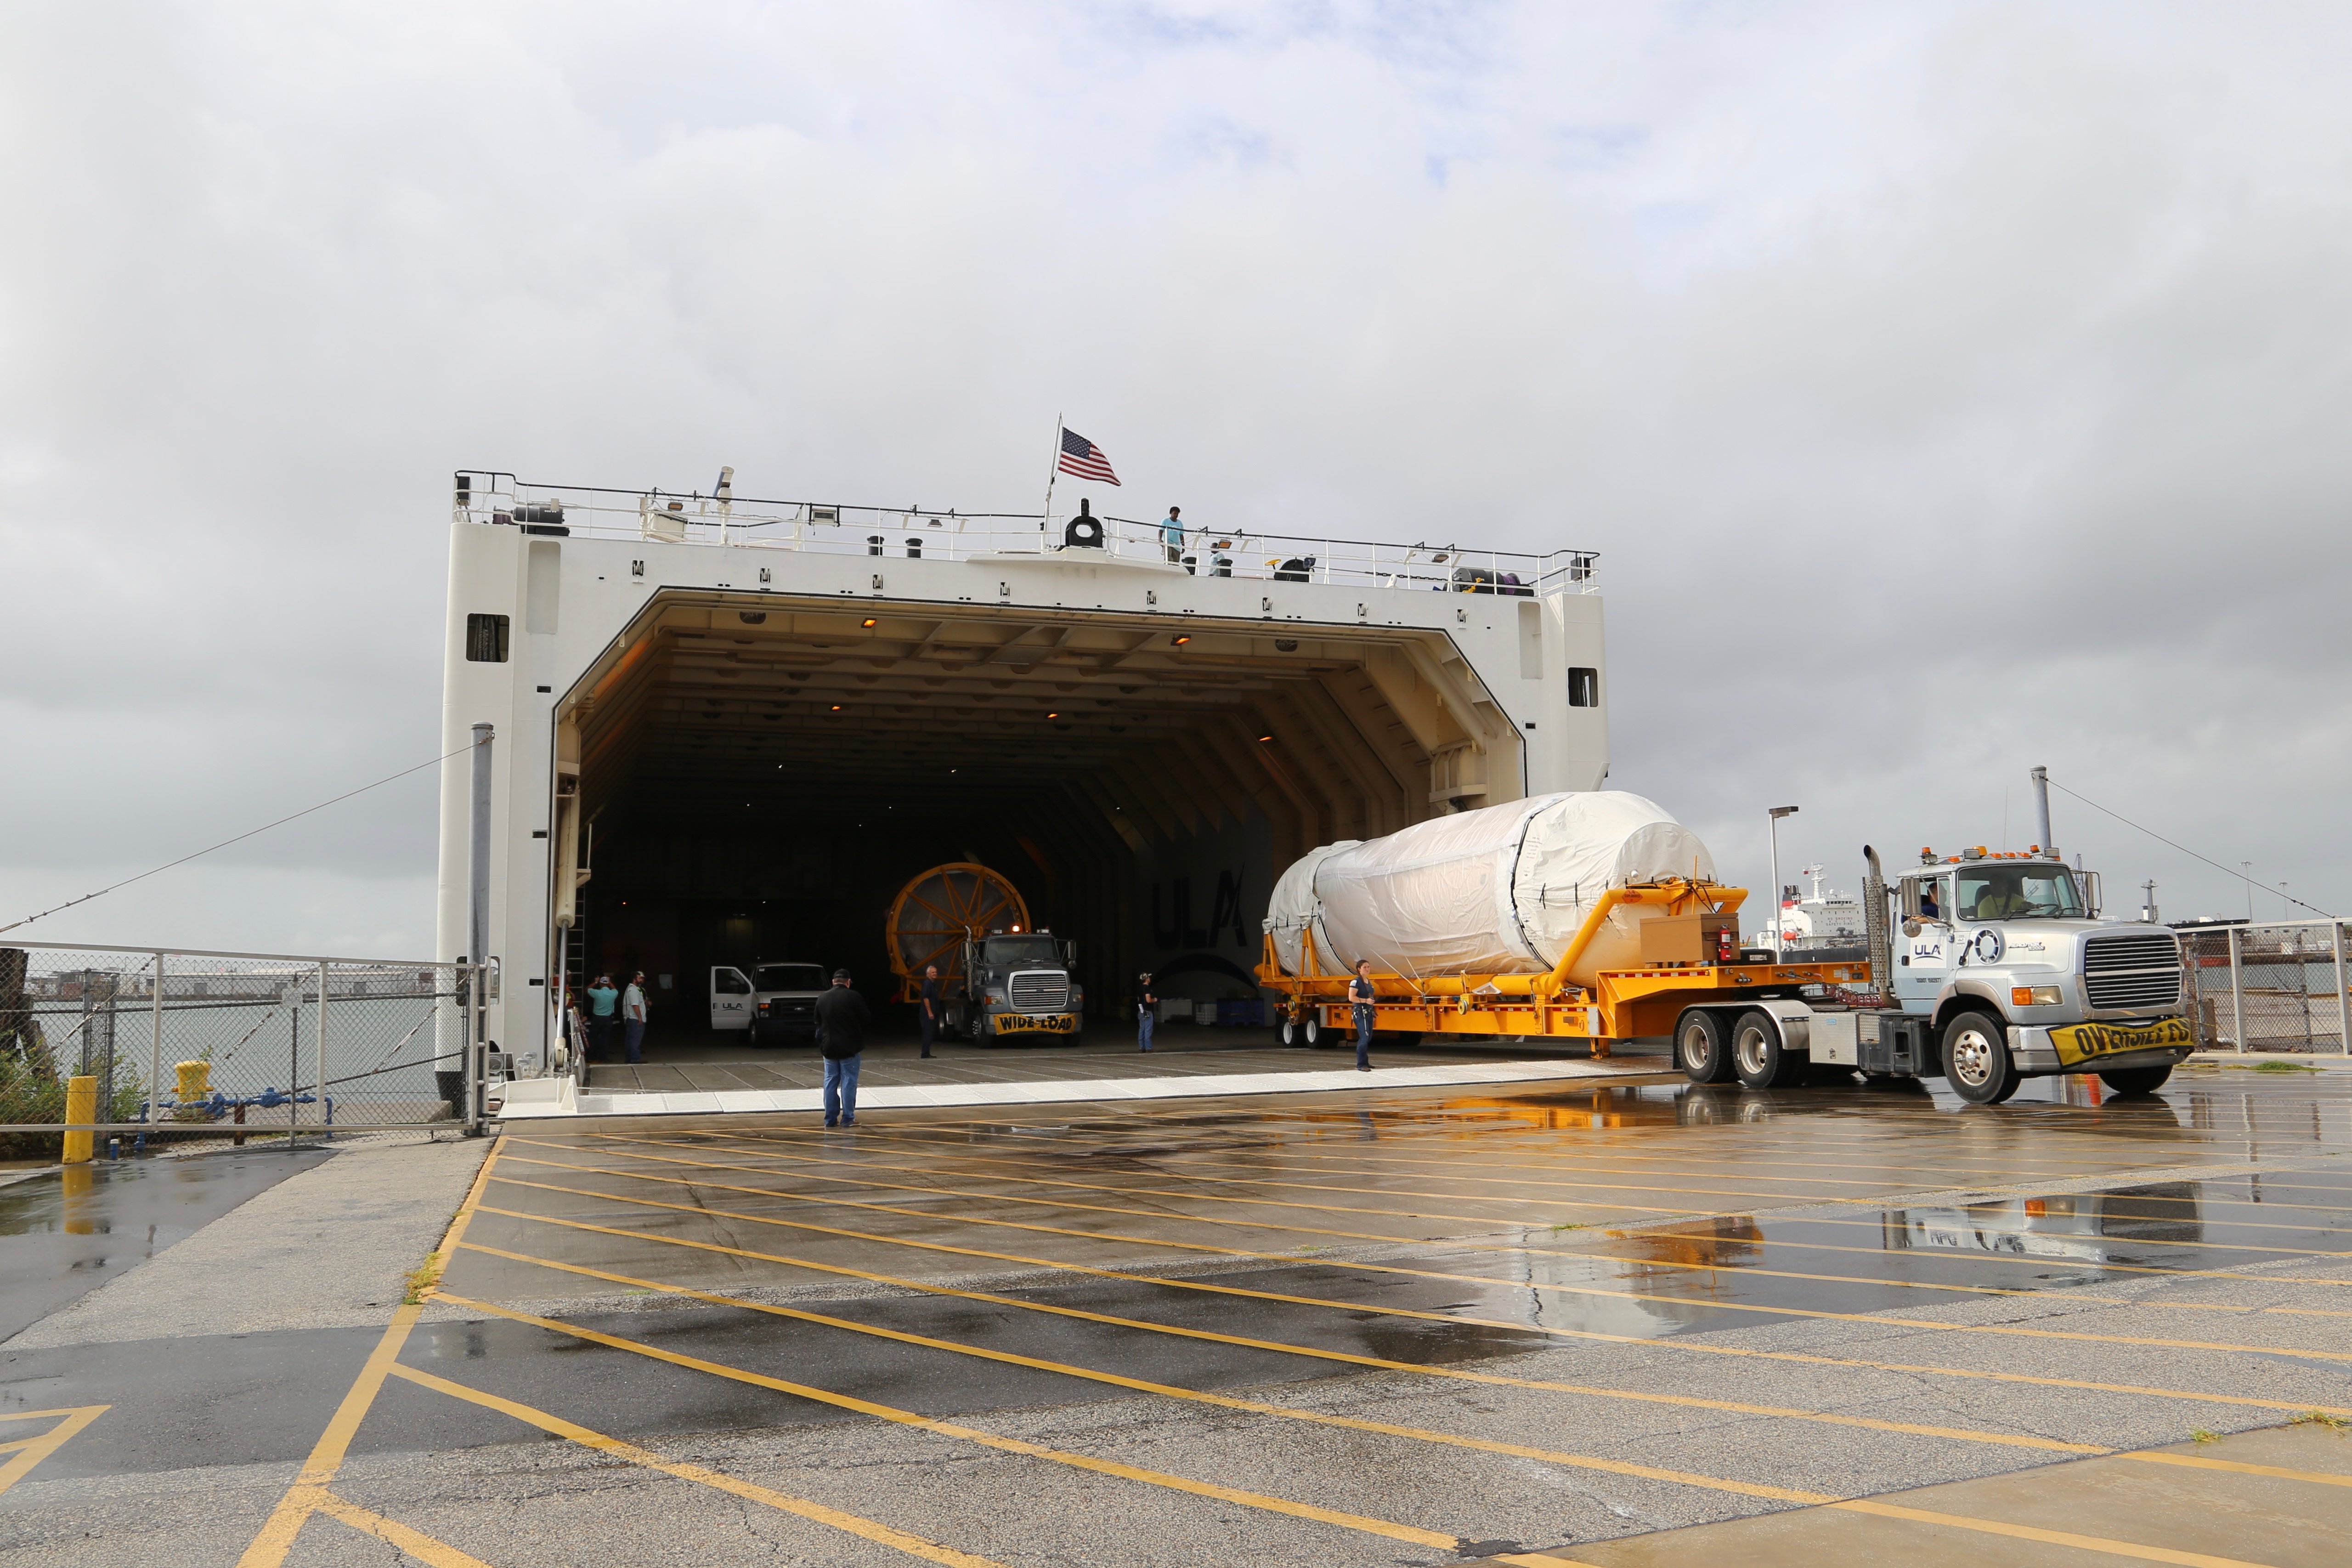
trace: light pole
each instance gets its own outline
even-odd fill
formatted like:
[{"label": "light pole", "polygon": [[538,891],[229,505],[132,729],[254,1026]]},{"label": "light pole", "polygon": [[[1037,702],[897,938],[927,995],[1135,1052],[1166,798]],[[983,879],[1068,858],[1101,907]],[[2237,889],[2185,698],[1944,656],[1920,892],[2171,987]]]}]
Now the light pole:
[{"label": "light pole", "polygon": [[2254,917],[2254,909],[2252,897],[2253,884],[2251,875],[2252,860],[2242,860],[2241,864],[2245,875],[2243,879],[2246,882],[2248,914],[2247,921],[2251,924]]},{"label": "light pole", "polygon": [[1769,808],[1768,815],[1770,851],[1772,945],[1776,962],[1781,958],[1783,952],[1782,921],[1782,893],[1778,866],[1777,828],[1780,820],[1798,813],[1799,807],[1791,805]]}]

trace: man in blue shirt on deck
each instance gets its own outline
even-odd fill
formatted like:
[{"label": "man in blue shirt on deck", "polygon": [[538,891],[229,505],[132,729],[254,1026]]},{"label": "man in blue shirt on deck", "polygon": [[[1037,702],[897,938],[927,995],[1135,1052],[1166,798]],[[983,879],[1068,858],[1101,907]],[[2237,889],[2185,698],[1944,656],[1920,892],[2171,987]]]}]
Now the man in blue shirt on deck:
[{"label": "man in blue shirt on deck", "polygon": [[1168,560],[1172,563],[1181,562],[1185,538],[1185,529],[1181,521],[1181,507],[1171,505],[1160,529]]}]

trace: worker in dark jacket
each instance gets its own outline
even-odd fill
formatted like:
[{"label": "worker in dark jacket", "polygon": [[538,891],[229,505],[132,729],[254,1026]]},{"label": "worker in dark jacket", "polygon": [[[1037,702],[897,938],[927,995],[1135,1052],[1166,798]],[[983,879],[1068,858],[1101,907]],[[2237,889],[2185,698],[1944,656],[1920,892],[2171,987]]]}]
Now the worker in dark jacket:
[{"label": "worker in dark jacket", "polygon": [[856,1088],[861,1063],[865,1031],[871,1022],[871,1013],[863,996],[850,986],[851,977],[846,969],[836,969],[832,977],[832,987],[816,1002],[817,1038],[824,1061],[823,1100],[825,1128],[855,1125]]}]

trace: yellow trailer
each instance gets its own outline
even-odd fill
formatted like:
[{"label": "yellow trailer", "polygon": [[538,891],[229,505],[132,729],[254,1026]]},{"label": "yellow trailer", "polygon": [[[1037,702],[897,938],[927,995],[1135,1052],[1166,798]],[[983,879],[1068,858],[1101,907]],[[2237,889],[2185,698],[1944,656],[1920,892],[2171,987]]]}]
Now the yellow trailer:
[{"label": "yellow trailer", "polygon": [[[1374,973],[1376,1030],[1413,1033],[1539,1037],[1583,1039],[1595,1058],[1606,1058],[1614,1040],[1674,1034],[1684,1010],[1789,995],[1806,985],[1868,985],[1869,965],[1862,961],[1830,963],[1748,963],[1734,944],[1706,940],[1729,931],[1729,920],[1747,898],[1747,889],[1679,879],[1610,889],[1601,897],[1556,966],[1549,973],[1431,976]],[[1284,1043],[1304,1037],[1308,1044],[1351,1026],[1351,1006],[1345,995],[1351,974],[1322,973],[1311,927],[1303,932],[1301,974],[1284,972],[1269,931],[1256,972],[1261,985],[1278,992]],[[1568,978],[1612,911],[1626,904],[1662,906],[1663,919],[1643,921],[1643,961],[1638,967],[1601,972],[1585,985]]]}]

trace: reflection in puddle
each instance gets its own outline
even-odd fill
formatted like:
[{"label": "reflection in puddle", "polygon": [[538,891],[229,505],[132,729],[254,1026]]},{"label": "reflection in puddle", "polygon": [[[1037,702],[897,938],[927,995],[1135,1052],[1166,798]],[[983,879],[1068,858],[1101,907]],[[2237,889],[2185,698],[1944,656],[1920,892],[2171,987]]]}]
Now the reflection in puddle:
[{"label": "reflection in puddle", "polygon": [[1889,1210],[1883,1216],[1885,1245],[1891,1250],[1938,1250],[2104,1262],[2110,1255],[2109,1242],[2126,1241],[2138,1244],[2192,1243],[2204,1239],[2199,1183],[2147,1184],[2112,1192],[2051,1195],[1946,1207],[1922,1207]]}]

